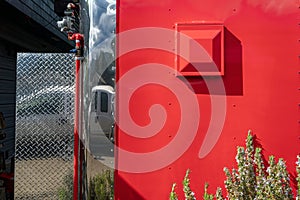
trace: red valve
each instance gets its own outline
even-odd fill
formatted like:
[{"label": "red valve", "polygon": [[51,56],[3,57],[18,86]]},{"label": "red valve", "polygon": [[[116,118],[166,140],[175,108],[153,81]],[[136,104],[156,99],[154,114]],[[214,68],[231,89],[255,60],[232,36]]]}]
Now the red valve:
[{"label": "red valve", "polygon": [[68,39],[71,40],[75,40],[76,55],[74,56],[79,57],[83,57],[83,48],[84,44],[83,43],[84,39],[83,41],[84,38],[82,34],[78,33],[69,33],[68,35]]}]

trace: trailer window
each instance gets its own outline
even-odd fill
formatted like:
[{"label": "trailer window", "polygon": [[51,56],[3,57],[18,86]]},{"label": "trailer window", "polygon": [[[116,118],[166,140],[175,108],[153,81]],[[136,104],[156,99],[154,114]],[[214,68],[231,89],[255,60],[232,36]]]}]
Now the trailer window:
[{"label": "trailer window", "polygon": [[91,102],[95,105],[92,105],[92,108],[94,108],[94,111],[97,112],[97,106],[98,102],[97,101],[98,97],[98,93],[97,92],[93,93],[94,97],[93,95],[94,101]]},{"label": "trailer window", "polygon": [[108,110],[108,94],[107,93],[103,93],[102,91],[101,96],[101,112],[106,112],[107,114]]}]

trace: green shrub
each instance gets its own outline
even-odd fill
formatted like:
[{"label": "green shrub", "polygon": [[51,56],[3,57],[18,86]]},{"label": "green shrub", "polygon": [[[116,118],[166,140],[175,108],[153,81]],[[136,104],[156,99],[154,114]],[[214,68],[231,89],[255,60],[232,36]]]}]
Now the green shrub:
[{"label": "green shrub", "polygon": [[73,198],[73,175],[72,171],[68,171],[70,172],[63,178],[64,186],[60,188],[58,192],[59,198],[59,200],[72,200]]},{"label": "green shrub", "polygon": [[[274,156],[270,156],[268,162],[268,167],[265,168],[261,152],[262,148],[254,148],[253,141],[253,137],[250,130],[246,140],[246,147],[237,147],[237,151],[236,160],[238,169],[232,169],[231,171],[225,167],[224,170],[226,177],[226,179],[224,183],[227,194],[227,199],[237,200],[285,200],[294,199],[294,196],[290,182],[290,176],[287,170],[284,159],[280,158],[277,163]],[[222,195],[222,190],[218,187],[215,195],[207,193],[208,184],[205,184],[203,200],[212,200],[215,196],[215,199],[220,200],[226,199]],[[297,178],[296,176],[297,184],[296,200],[300,200],[300,156],[297,156],[296,168]],[[184,190],[185,196],[187,198],[186,194],[195,194],[190,190]],[[185,178],[188,182],[189,186],[189,171],[188,169]],[[175,191],[175,187],[172,187],[172,193],[176,194]],[[177,200],[177,194],[176,199],[172,199],[170,194],[170,200]]]},{"label": "green shrub", "polygon": [[176,184],[175,182],[172,186],[172,187],[169,199],[172,200],[178,200],[178,197],[175,191],[176,185]]},{"label": "green shrub", "polygon": [[190,170],[188,170],[187,169],[186,174],[183,181],[183,191],[185,196],[185,200],[193,200],[197,199],[195,197],[195,193],[191,190],[190,185],[190,181],[189,176]]},{"label": "green shrub", "polygon": [[297,184],[297,189],[298,187],[297,192],[296,200],[300,200],[300,155],[298,155],[297,158],[296,166],[297,178],[296,176]]},{"label": "green shrub", "polygon": [[113,184],[114,186],[113,177],[113,172],[110,170],[106,170],[101,173],[90,179],[90,183],[89,187],[88,198],[90,200],[109,200],[114,199],[114,191]]},{"label": "green shrub", "polygon": [[203,199],[206,200],[213,200],[214,196],[213,195],[208,193],[207,190],[209,185],[207,184],[209,183],[205,183],[204,192]]},{"label": "green shrub", "polygon": [[[191,190],[190,186],[190,182],[189,175],[190,171],[189,168],[186,172],[185,176],[182,183],[183,185],[183,190],[185,198],[185,200],[194,200],[196,199],[195,196],[194,192]],[[172,188],[169,199],[172,200],[178,200],[178,197],[176,192],[175,191],[176,186],[175,182],[172,186]]]}]

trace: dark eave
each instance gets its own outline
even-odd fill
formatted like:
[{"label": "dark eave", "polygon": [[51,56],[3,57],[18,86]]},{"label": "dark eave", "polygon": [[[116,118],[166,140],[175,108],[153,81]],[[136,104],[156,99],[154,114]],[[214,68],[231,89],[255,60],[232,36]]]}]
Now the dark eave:
[{"label": "dark eave", "polygon": [[[0,1],[0,38],[8,41],[18,46],[18,51],[29,52],[69,52],[69,50],[73,48],[74,44],[72,41],[68,41],[65,33],[60,32],[59,28],[56,25],[56,21],[60,19],[54,12],[55,11],[47,7],[47,9],[41,6],[39,6],[40,10],[39,11],[36,5],[35,7],[28,7],[28,2],[34,2],[34,0],[30,1],[20,0],[9,0],[5,1]],[[40,5],[45,1],[40,0]],[[54,16],[50,18],[50,14]],[[38,10],[39,12],[34,12]],[[52,6],[53,8],[53,1]]]}]

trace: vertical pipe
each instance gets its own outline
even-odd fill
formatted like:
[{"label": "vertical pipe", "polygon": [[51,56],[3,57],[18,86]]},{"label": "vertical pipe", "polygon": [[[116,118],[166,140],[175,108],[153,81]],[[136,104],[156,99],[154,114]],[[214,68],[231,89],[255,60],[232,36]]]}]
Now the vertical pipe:
[{"label": "vertical pipe", "polygon": [[74,124],[74,144],[73,165],[73,200],[78,200],[79,196],[80,196],[78,188],[81,186],[79,182],[79,176],[81,172],[81,169],[79,165],[80,153],[79,148],[79,128],[80,96],[80,67],[81,61],[83,58],[83,44],[84,42],[83,35],[78,33],[69,33],[68,35],[68,39],[71,40],[75,41],[76,54],[75,57],[75,103]]},{"label": "vertical pipe", "polygon": [[74,144],[73,169],[73,200],[78,200],[78,196],[79,176],[79,165],[78,167],[79,159],[79,132],[78,134],[79,126],[79,105],[80,99],[79,101],[80,95],[79,97],[80,91],[79,85],[80,79],[80,72],[79,74],[80,68],[80,59],[77,57],[75,57],[75,63],[76,61],[75,68],[75,103],[74,130]]},{"label": "vertical pipe", "polygon": [[79,153],[80,157],[79,172],[80,176],[79,181],[80,188],[79,189],[79,198],[80,200],[83,199],[84,192],[85,186],[83,180],[84,174],[85,176],[83,169],[84,161],[85,157],[84,150],[84,145],[82,141],[80,139],[79,146],[80,151]]}]

